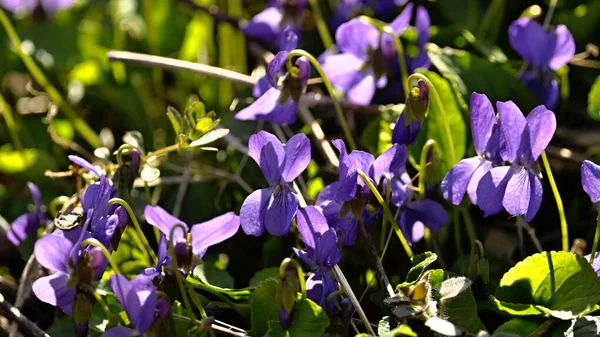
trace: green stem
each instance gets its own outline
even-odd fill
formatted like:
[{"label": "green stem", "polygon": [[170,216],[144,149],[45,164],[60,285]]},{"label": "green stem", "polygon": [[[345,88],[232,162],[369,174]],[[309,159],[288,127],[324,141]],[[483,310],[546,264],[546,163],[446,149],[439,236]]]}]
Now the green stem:
[{"label": "green stem", "polygon": [[546,154],[544,150],[541,155],[543,163],[553,194],[555,198],[557,207],[559,214],[561,230],[561,235],[562,247],[563,251],[569,251],[568,227],[564,209],[562,200],[555,181],[553,175],[553,174]]},{"label": "green stem", "polygon": [[0,8],[0,22],[7,34],[17,53],[35,80],[44,90],[50,98],[53,101],[60,107],[67,117],[72,122],[75,129],[79,135],[83,138],[92,146],[96,148],[101,147],[102,143],[98,134],[81,118],[77,114],[73,109],[63,98],[58,91],[48,80],[41,70],[30,56],[23,52],[21,45],[21,41],[5,12]]},{"label": "green stem", "polygon": [[590,264],[593,264],[597,250],[598,244],[599,239],[600,241],[600,213],[597,218],[597,222],[596,227],[594,239],[592,246],[592,249],[590,257]]},{"label": "green stem", "polygon": [[419,79],[425,82],[429,89],[433,92],[435,100],[441,114],[442,121],[444,125],[444,130],[448,142],[449,154],[452,163],[456,163],[457,161],[452,133],[449,126],[446,112],[443,103],[439,94],[435,87],[432,83],[424,74],[414,73],[408,77],[407,81],[409,84],[415,79]]},{"label": "green stem", "polygon": [[0,92],[0,110],[8,128],[12,142],[17,150],[21,150],[23,147],[21,140],[19,137],[19,128],[16,123],[12,115],[12,110],[3,97]]},{"label": "green stem", "polygon": [[426,188],[425,184],[426,182],[427,157],[429,152],[432,147],[439,153],[440,153],[439,147],[436,141],[430,138],[423,147],[420,158],[419,171],[419,177],[418,188],[420,196],[423,200],[425,198]]},{"label": "green stem", "polygon": [[471,243],[476,241],[477,239],[476,231],[467,207],[462,207],[461,206],[460,211],[463,215],[463,220],[464,218],[465,225],[467,232],[467,234]]},{"label": "green stem", "polygon": [[462,246],[462,242],[460,228],[460,224],[459,213],[456,208],[452,208],[451,211],[453,221],[454,225],[454,229],[455,243],[458,255],[461,256],[463,255]]},{"label": "green stem", "polygon": [[136,148],[133,145],[129,144],[124,144],[119,147],[119,148],[116,155],[118,166],[121,167],[123,166],[124,162],[122,158],[123,154],[127,154],[132,150]]},{"label": "green stem", "polygon": [[[380,235],[380,249],[383,255],[383,253],[385,248],[386,238],[385,240],[387,229],[387,217],[383,217]],[[390,176],[386,174],[385,177],[387,183],[386,186],[386,190],[385,203],[389,205],[391,197],[391,178]]]},{"label": "green stem", "polygon": [[[205,310],[200,299],[198,297],[196,293],[188,282],[185,282],[185,284],[188,288],[191,300],[198,309],[200,313],[202,318],[204,318],[208,317]],[[212,337],[216,337],[214,331],[210,330],[209,329],[209,333]],[[204,319],[201,321],[205,322],[205,320]]]},{"label": "green stem", "polygon": [[403,87],[405,92],[405,95],[409,95],[409,85],[408,78],[409,80],[408,70],[405,59],[403,46],[399,36],[396,34],[390,26],[385,26],[382,31],[392,36],[394,41],[397,52],[397,55],[400,66]]},{"label": "green stem", "polygon": [[53,218],[57,218],[56,217],[59,211],[58,208],[67,203],[70,199],[69,197],[65,196],[60,196],[56,198],[55,198],[50,202],[49,207],[50,214],[51,214]]},{"label": "green stem", "polygon": [[114,198],[109,200],[108,205],[109,207],[114,204],[117,204],[125,208],[130,218],[133,223],[138,236],[142,242],[146,252],[147,256],[150,257],[156,264],[158,261],[157,257],[155,254],[145,236],[133,211],[130,206],[125,200],[118,198]]},{"label": "green stem", "polygon": [[295,268],[297,272],[297,275],[302,296],[302,299],[306,299],[307,295],[306,286],[304,278],[304,274],[302,268],[298,262],[290,258],[285,258],[282,262],[279,269],[280,278],[282,278],[282,279],[286,277],[286,270],[287,266],[291,263],[294,264]]},{"label": "green stem", "polygon": [[109,322],[115,322],[113,323],[119,322],[119,318],[117,320],[110,310],[107,304],[102,297],[91,285],[83,283],[79,283],[79,287],[81,287],[89,293],[92,294],[105,313],[106,317],[108,318]]},{"label": "green stem", "polygon": [[327,23],[324,19],[317,0],[308,0],[312,10],[313,17],[315,21],[317,28],[325,49],[329,50],[333,46],[333,41],[328,29]]},{"label": "green stem", "polygon": [[143,161],[144,162],[153,157],[157,157],[177,150],[181,147],[180,146],[179,144],[173,144],[173,145],[162,148],[153,152],[148,153],[144,158]]},{"label": "green stem", "polygon": [[331,98],[335,108],[339,122],[343,130],[345,138],[348,143],[351,150],[356,150],[357,146],[348,126],[344,113],[340,104],[335,95],[333,86],[320,65],[319,61],[306,51],[299,49],[294,49],[288,55],[286,61],[286,66],[289,72],[293,69],[292,60],[295,57],[306,57],[319,74]]},{"label": "green stem", "polygon": [[107,248],[100,242],[96,239],[92,238],[88,238],[83,241],[81,245],[82,248],[87,246],[90,245],[99,248],[108,261],[115,274],[121,274],[117,264],[116,264]]},{"label": "green stem", "polygon": [[413,253],[411,248],[395,220],[388,206],[379,192],[365,173],[359,170],[358,173],[374,195],[375,197],[382,207],[384,211],[384,216],[388,217],[388,219],[393,226],[394,230],[400,241],[408,257],[412,258],[414,254]]},{"label": "green stem", "polygon": [[217,297],[221,300],[228,304],[239,316],[245,320],[247,319],[247,317],[242,310],[238,307],[236,303],[210,285],[202,283],[192,283],[191,286],[207,292]]}]

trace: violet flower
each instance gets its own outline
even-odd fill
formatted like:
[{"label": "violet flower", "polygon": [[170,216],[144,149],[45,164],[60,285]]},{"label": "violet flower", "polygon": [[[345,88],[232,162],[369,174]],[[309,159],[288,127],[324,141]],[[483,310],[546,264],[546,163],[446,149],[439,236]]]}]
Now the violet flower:
[{"label": "violet flower", "polygon": [[307,4],[307,0],[271,0],[267,8],[253,17],[249,23],[243,29],[244,33],[249,37],[259,39],[267,42],[276,41],[284,30],[289,27],[298,34],[300,32],[301,20]]},{"label": "violet flower", "polygon": [[48,220],[42,209],[41,193],[39,189],[35,184],[28,182],[27,184],[31,193],[35,206],[35,211],[23,214],[13,221],[10,229],[6,234],[8,239],[16,246],[20,245],[30,235],[34,234],[41,226],[46,224]]},{"label": "violet flower", "polygon": [[285,125],[291,124],[295,122],[299,99],[306,89],[310,68],[308,61],[304,58],[298,58],[295,63],[296,66],[290,71],[282,73],[286,66],[286,60],[291,50],[295,49],[297,42],[297,37],[292,31],[287,31],[282,42],[283,50],[276,54],[273,60],[269,62],[266,76],[269,86],[261,79],[255,88],[255,93],[261,93],[260,97],[250,105],[237,113],[234,118],[241,120],[265,120],[276,124]]},{"label": "violet flower", "polygon": [[[192,262],[192,254],[199,258],[203,257],[209,247],[222,242],[233,236],[237,231],[240,225],[240,217],[233,212],[229,212],[202,223],[193,225],[189,231],[186,223],[170,214],[159,206],[146,206],[144,212],[145,217],[147,222],[160,230],[172,243],[179,266],[183,267],[186,272],[191,268]],[[174,230],[171,238],[169,238],[172,229],[179,224],[183,225],[186,230],[176,229]],[[159,264],[166,262],[164,258]],[[190,252],[188,245],[192,246]]]},{"label": "violet flower", "polygon": [[567,27],[563,25],[558,25],[552,30],[548,31],[539,23],[529,18],[520,18],[512,23],[509,28],[509,40],[512,46],[523,59],[531,66],[532,70],[523,73],[521,78],[525,83],[536,95],[544,105],[551,109],[556,105],[559,97],[559,92],[558,83],[554,77],[554,72],[561,67],[567,64],[575,54],[575,43],[573,37]]},{"label": "violet flower", "polygon": [[298,208],[298,200],[290,188],[290,184],[305,170],[311,159],[310,142],[304,134],[298,134],[289,139],[285,146],[273,135],[265,131],[261,131],[251,136],[249,142],[249,154],[259,166],[270,187],[255,191],[246,198],[240,210],[241,226],[247,235],[260,236],[266,230],[273,235],[282,236],[288,233],[294,216]]},{"label": "violet flower", "polygon": [[310,299],[314,301],[326,310],[332,310],[335,303],[333,300],[327,303],[326,298],[332,293],[337,290],[337,282],[334,280],[330,270],[334,266],[340,261],[342,255],[338,247],[338,239],[335,229],[328,226],[327,221],[319,209],[313,206],[308,206],[303,208],[299,209],[296,217],[298,229],[305,245],[305,252],[294,248],[295,253],[305,262],[309,265],[313,273],[308,279],[306,284],[307,294]]},{"label": "violet flower", "polygon": [[441,184],[442,193],[444,198],[450,201],[455,205],[459,205],[464,197],[465,192],[467,192],[473,204],[477,206],[477,187],[481,178],[495,166],[503,162],[501,152],[503,151],[502,146],[501,131],[499,127],[493,107],[487,96],[483,94],[473,93],[471,97],[471,128],[475,150],[477,156],[461,160],[446,175]]},{"label": "violet flower", "polygon": [[[598,276],[600,276],[600,252],[596,252],[592,265],[593,270],[595,271]],[[584,260],[589,261],[591,254],[589,254],[583,257],[586,259]]]},{"label": "violet flower", "polygon": [[600,167],[594,163],[586,159],[581,166],[581,180],[582,186],[584,190],[588,195],[591,199],[597,209],[600,211]]},{"label": "violet flower", "polygon": [[511,101],[506,102],[498,102],[497,107],[502,135],[505,141],[505,158],[512,166],[504,166],[494,167],[482,177],[477,188],[477,199],[478,205],[484,212],[486,217],[500,212],[503,208],[513,216],[525,216],[525,221],[531,221],[539,209],[542,199],[542,185],[539,173],[534,170],[535,162],[549,143],[556,128],[556,122],[554,113],[543,106],[539,106],[533,109],[525,119],[520,109]]},{"label": "violet flower", "polygon": [[[146,331],[150,330],[156,318],[166,320],[168,311],[160,310],[163,307],[158,304],[165,299],[157,300],[157,290],[152,282],[152,278],[142,274],[138,275],[131,281],[127,280],[123,275],[116,274],[110,276],[111,286],[119,302],[129,318],[132,328],[121,326],[114,327],[106,331],[102,337],[140,336],[144,336]],[[159,309],[157,313],[156,309]]]},{"label": "violet flower", "polygon": [[413,117],[411,122],[407,125],[405,121],[405,111],[396,120],[394,128],[392,132],[392,144],[410,145],[414,143],[420,131],[423,123]]},{"label": "violet flower", "polygon": [[49,14],[53,14],[57,11],[67,9],[73,6],[75,2],[74,0],[0,0],[0,6],[12,12],[19,14],[26,15],[30,14],[40,5],[43,9],[45,13]]}]

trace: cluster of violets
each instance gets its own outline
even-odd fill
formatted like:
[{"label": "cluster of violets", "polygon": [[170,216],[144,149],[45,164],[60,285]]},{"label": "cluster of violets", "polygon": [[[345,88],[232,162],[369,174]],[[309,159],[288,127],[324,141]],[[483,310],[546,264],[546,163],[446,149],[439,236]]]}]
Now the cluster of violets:
[{"label": "cluster of violets", "polygon": [[[117,274],[110,275],[110,284],[130,322],[129,326],[114,326],[104,336],[128,336],[141,335],[161,327],[171,306],[159,295],[163,279],[178,273],[186,277],[201,260],[208,248],[233,237],[240,227],[246,235],[259,236],[266,230],[270,235],[283,236],[290,232],[294,219],[305,250],[293,250],[312,270],[306,283],[308,297],[329,312],[336,302],[326,299],[339,288],[331,270],[340,260],[344,247],[355,245],[359,226],[367,226],[383,214],[381,207],[375,203],[370,184],[382,192],[391,190],[390,204],[395,207],[395,218],[410,245],[423,239],[426,228],[437,232],[449,222],[445,208],[433,196],[417,194],[407,169],[408,149],[420,131],[422,122],[403,113],[396,121],[392,137],[393,145],[378,157],[361,150],[348,151],[342,139],[332,142],[339,152],[339,177],[319,193],[315,205],[306,205],[293,182],[302,174],[311,160],[311,144],[305,135],[297,134],[284,143],[264,130],[249,138],[249,155],[260,168],[269,186],[252,192],[244,201],[239,216],[230,212],[191,227],[159,206],[145,206],[145,221],[160,231],[156,265],[147,269],[131,280]],[[525,116],[513,102],[496,102],[496,111],[486,95],[474,93],[471,98],[471,128],[476,156],[462,160],[448,172],[440,185],[443,198],[458,206],[466,195],[488,216],[505,211],[529,221],[538,213],[542,198],[541,174],[536,162],[550,141],[557,126],[552,109],[558,101],[558,84],[553,74],[571,59],[575,52],[573,37],[562,24],[549,31],[531,19],[521,18],[509,27],[510,43],[531,68],[520,76],[543,103]],[[36,241],[34,251],[37,262],[51,273],[34,281],[33,291],[40,300],[58,307],[73,317],[78,334],[86,335],[89,318],[78,314],[78,309],[96,302],[90,291],[105,272],[108,262],[95,240],[111,252],[117,249],[121,235],[131,220],[123,206],[109,204],[109,200],[119,195],[119,181],[83,159],[71,155],[72,163],[90,172],[91,180],[81,195],[84,223],[70,230],[57,229]],[[425,8],[406,1],[341,0],[332,22],[335,29],[336,48],[325,52],[319,59],[325,74],[350,103],[370,105],[377,90],[400,85],[389,80],[399,78],[400,68],[392,37],[354,16],[370,8],[379,13],[388,13],[393,6],[406,6],[388,26],[400,37],[415,16],[418,53],[405,59],[409,73],[431,65],[424,47],[429,39],[430,18]],[[266,75],[254,88],[255,102],[236,114],[239,120],[264,120],[283,125],[295,123],[299,99],[306,92],[311,63],[305,58],[297,58],[290,69],[286,63],[291,52],[298,47],[306,0],[271,0],[268,7],[252,19],[243,30],[248,37],[277,42],[278,53],[268,65]],[[16,246],[50,221],[42,210],[41,193],[35,185],[29,184],[36,208],[13,221],[8,237]],[[48,14],[72,6],[72,1],[31,0],[27,1],[0,0],[0,6],[15,12],[30,13],[40,4]],[[600,167],[586,161],[582,167],[582,185],[596,205],[600,205]],[[128,167],[133,172],[139,172],[140,153],[133,149]],[[429,88],[419,81],[419,97],[427,103]]]}]

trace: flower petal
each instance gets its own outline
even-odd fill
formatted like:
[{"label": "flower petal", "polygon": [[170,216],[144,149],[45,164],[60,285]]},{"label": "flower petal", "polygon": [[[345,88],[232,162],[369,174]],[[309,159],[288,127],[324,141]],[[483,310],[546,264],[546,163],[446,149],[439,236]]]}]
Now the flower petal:
[{"label": "flower petal", "polygon": [[77,292],[76,288],[68,288],[67,286],[69,278],[69,275],[58,271],[57,273],[37,279],[32,285],[32,289],[37,298],[43,302],[56,306],[63,306],[71,304],[74,300]]},{"label": "flower petal", "polygon": [[375,159],[371,167],[370,174],[371,176],[378,185],[384,173],[391,175],[400,175],[404,170],[408,155],[407,146],[395,144]]},{"label": "flower petal", "polygon": [[[128,314],[128,315],[131,320],[129,305],[128,298],[128,294],[131,292],[136,293],[132,289],[131,282],[124,276],[120,274],[114,274],[110,275],[110,279],[111,287],[117,299],[123,308]],[[136,298],[136,301],[138,301],[138,308],[139,306],[139,299]]]},{"label": "flower petal", "polygon": [[553,47],[550,60],[548,65],[550,69],[555,71],[561,67],[567,64],[573,57],[575,53],[575,44],[574,39],[572,35],[566,26],[562,25],[557,25],[553,31],[552,47]]},{"label": "flower petal", "polygon": [[89,162],[86,160],[80,157],[73,155],[69,155],[68,157],[70,161],[79,166],[86,169],[94,174],[98,177],[100,177],[101,176],[97,169]]},{"label": "flower petal", "polygon": [[392,135],[392,143],[408,145],[412,144],[416,139],[420,131],[422,126],[422,122],[420,122],[416,119],[413,119],[409,125],[406,125],[405,120],[405,115],[403,112],[398,118],[395,123]]},{"label": "flower petal", "polygon": [[337,45],[342,52],[351,54],[363,61],[367,60],[369,51],[377,49],[379,45],[379,39],[380,33],[378,29],[360,20],[355,18],[341,25],[337,30],[335,35]]},{"label": "flower petal", "polygon": [[264,10],[253,17],[246,27],[242,29],[247,36],[261,39],[265,41],[273,41],[279,33],[281,29],[280,23],[281,24],[283,17],[282,11],[276,7],[269,7]]},{"label": "flower petal", "polygon": [[264,215],[265,222],[264,220],[266,230],[272,235],[281,236],[286,235],[289,231],[294,217],[298,208],[298,201],[296,196],[286,188],[275,190],[271,195],[266,209]]},{"label": "flower petal", "polygon": [[364,60],[358,58],[352,54],[344,53],[343,54],[327,55],[323,57],[322,68],[334,87],[345,92],[361,80],[363,76],[362,72],[359,71],[364,64]]},{"label": "flower petal", "polygon": [[[157,299],[156,293],[156,289],[152,286],[150,289],[142,291],[138,291],[136,295],[139,297],[141,296],[145,299],[140,298],[142,305],[139,310],[137,316],[135,327],[137,331],[143,333],[149,329],[152,325],[155,319],[155,311]],[[137,276],[136,279],[139,277],[141,276]]]},{"label": "flower petal", "polygon": [[528,169],[528,173],[530,184],[531,189],[530,190],[530,203],[526,214],[525,215],[525,221],[531,221],[535,216],[539,210],[542,201],[543,193],[543,189],[541,181],[537,174],[534,173],[532,169]]},{"label": "flower petal", "polygon": [[129,328],[122,326],[116,326],[107,330],[102,336],[103,337],[132,337],[137,336],[140,334],[134,329]]},{"label": "flower petal", "polygon": [[511,177],[513,172],[510,166],[502,166],[493,168],[482,177],[477,188],[477,204],[484,213],[484,217],[496,214],[500,212],[504,209],[502,204],[507,184]]},{"label": "flower petal", "polygon": [[74,245],[68,239],[54,235],[46,235],[36,241],[34,248],[34,254],[38,262],[46,269],[65,273],[69,273],[70,269],[68,264],[70,252]]},{"label": "flower petal", "polygon": [[279,50],[282,51],[290,51],[297,48],[298,44],[298,36],[291,27],[290,28],[289,26],[285,28],[280,37],[279,46]]},{"label": "flower petal", "polygon": [[553,136],[556,129],[556,119],[554,113],[546,108],[546,107],[542,105],[533,109],[526,118],[529,132],[530,161],[527,166],[531,168],[542,152],[548,145]]},{"label": "flower petal", "polygon": [[280,89],[276,87],[270,87],[263,95],[258,98],[251,104],[247,107],[238,112],[234,117],[239,120],[258,120],[267,115],[273,112],[274,109],[278,106],[281,93]]},{"label": "flower petal", "polygon": [[600,167],[594,163],[586,159],[581,166],[581,180],[582,186],[584,190],[588,195],[591,199],[593,203],[598,203],[600,200]]},{"label": "flower petal", "polygon": [[446,175],[441,183],[441,188],[444,199],[450,201],[455,205],[459,205],[462,201],[468,186],[474,173],[485,160],[479,157],[471,157],[473,158],[464,159],[455,165]]},{"label": "flower petal", "polygon": [[[183,240],[187,233],[187,229],[188,227],[186,223],[170,214],[160,206],[153,206],[147,205],[144,210],[144,214],[147,222],[153,226],[159,229],[168,239],[173,239],[173,243]],[[173,228],[178,224],[183,225],[186,230],[184,233],[181,228],[174,230],[172,238],[170,238],[172,228]]]},{"label": "flower petal", "polygon": [[475,171],[472,175],[467,188],[467,192],[471,201],[473,205],[477,205],[478,200],[477,197],[477,189],[481,179],[488,172],[492,169],[492,164],[489,160],[484,160]]},{"label": "flower petal", "polygon": [[315,250],[315,244],[318,238],[329,229],[326,218],[325,218],[320,209],[314,206],[308,206],[306,207],[300,208],[296,214],[297,227],[299,232],[306,247]]},{"label": "flower petal", "polygon": [[392,21],[389,25],[393,30],[396,35],[401,36],[408,26],[412,18],[413,10],[414,5],[412,3],[408,3],[401,13]]},{"label": "flower petal", "polygon": [[470,107],[471,115],[471,129],[476,153],[481,156],[485,153],[487,144],[492,134],[493,129],[496,124],[496,119],[492,104],[486,95],[480,94],[474,92],[471,97],[471,103]]},{"label": "flower petal", "polygon": [[266,188],[264,189],[256,190],[245,199],[240,210],[240,224],[244,232],[248,235],[259,236],[264,232],[265,228],[264,222],[266,209],[268,205],[271,194],[271,188]]},{"label": "flower petal", "polygon": [[31,235],[37,231],[40,226],[40,220],[37,213],[25,213],[20,216],[12,222],[10,229],[6,234],[7,238],[16,246],[18,246]]},{"label": "flower petal", "polygon": [[252,135],[249,140],[249,155],[252,157],[262,170],[263,174],[270,185],[275,185],[280,183],[281,175],[285,161],[285,151],[281,142],[273,135],[265,131],[261,131],[256,134]]},{"label": "flower petal", "polygon": [[222,242],[233,236],[238,230],[240,226],[240,217],[233,212],[229,212],[216,217],[208,221],[201,223],[192,226],[191,230],[192,240],[192,252],[199,257],[202,257],[205,253],[208,247]]},{"label": "flower petal", "polygon": [[552,33],[546,32],[542,25],[536,21],[529,18],[522,18],[513,22],[509,28],[509,40],[511,45],[524,60],[531,66],[536,69],[543,69],[547,66],[552,54],[552,46],[553,42]]},{"label": "flower petal", "polygon": [[414,201],[406,206],[416,213],[414,214],[417,219],[424,224],[424,226],[430,229],[435,232],[440,230],[449,223],[449,218],[447,213],[443,206],[439,203],[435,201],[428,199],[424,199],[426,200]]},{"label": "flower petal", "polygon": [[307,167],[311,158],[311,148],[309,139],[303,134],[297,134],[289,139],[285,147],[285,165],[281,174],[283,181],[289,184],[301,174]]},{"label": "flower petal", "polygon": [[359,105],[366,105],[370,104],[372,100],[376,90],[376,80],[374,75],[370,69],[360,72],[363,74],[362,78],[347,90],[346,97],[349,102]]},{"label": "flower petal", "polygon": [[275,56],[268,64],[267,69],[266,76],[270,83],[274,87],[279,87],[278,83],[278,79],[281,73],[280,71],[285,65],[287,57],[289,53],[288,51],[279,51]]},{"label": "flower petal", "polygon": [[507,185],[505,195],[503,201],[503,205],[507,211],[509,213],[514,216],[525,216],[525,221],[530,221],[536,214],[541,204],[542,196],[542,185],[540,180],[534,172],[526,168],[522,168],[513,174]]},{"label": "flower petal", "polygon": [[505,102],[497,102],[497,108],[500,120],[501,129],[506,143],[506,150],[507,160],[512,163],[516,162],[526,149],[528,144],[523,144],[524,133],[527,126],[527,122],[520,109],[511,101]]},{"label": "flower petal", "polygon": [[[338,237],[342,236],[345,246],[352,246],[356,241],[358,229],[358,220],[351,215],[340,216],[340,212],[342,205],[340,202],[335,201],[331,201],[321,204],[323,215],[325,216],[330,227],[335,228],[338,233]],[[343,234],[339,234],[340,230]]]},{"label": "flower petal", "polygon": [[316,242],[316,247],[315,256],[317,263],[320,267],[324,269],[331,268],[337,264],[341,260],[342,254],[338,247],[338,239],[335,228],[330,228],[321,235]]},{"label": "flower petal", "polygon": [[540,74],[534,71],[527,71],[522,74],[521,79],[525,84],[548,109],[553,109],[558,101],[559,97],[559,86],[557,81],[552,74]]},{"label": "flower petal", "polygon": [[336,194],[339,189],[339,182],[335,182],[326,186],[321,190],[317,196],[316,205],[320,206],[325,203],[334,200]]},{"label": "flower petal", "polygon": [[38,187],[34,184],[30,182],[27,183],[27,184],[32,196],[32,198],[36,207],[36,212],[41,212],[42,204],[42,199],[41,192]]}]

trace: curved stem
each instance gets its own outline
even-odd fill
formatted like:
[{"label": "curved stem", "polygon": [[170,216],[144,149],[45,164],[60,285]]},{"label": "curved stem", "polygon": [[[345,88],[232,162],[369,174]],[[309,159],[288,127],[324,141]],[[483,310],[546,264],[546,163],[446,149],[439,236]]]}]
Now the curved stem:
[{"label": "curved stem", "polygon": [[121,273],[115,261],[113,260],[111,255],[107,248],[100,242],[96,239],[92,238],[89,238],[84,240],[81,244],[82,248],[88,246],[86,245],[90,245],[99,248],[105,257],[108,261],[115,274],[121,274]]},{"label": "curved stem", "polygon": [[446,112],[443,103],[439,94],[435,87],[432,83],[425,75],[418,73],[414,73],[408,77],[407,81],[409,85],[413,79],[419,79],[425,82],[434,95],[434,98],[441,114],[442,121],[444,125],[444,131],[446,135],[448,143],[449,151],[449,155],[452,163],[456,163],[457,161],[452,134],[449,126]]},{"label": "curved stem", "polygon": [[426,180],[427,158],[429,152],[432,147],[440,154],[440,150],[436,141],[430,138],[423,147],[420,158],[418,190],[421,197],[423,199],[425,198],[426,188],[425,184]]},{"label": "curved stem", "polygon": [[302,299],[306,299],[307,296],[305,280],[304,279],[304,274],[302,268],[298,262],[290,258],[285,258],[282,262],[279,269],[280,278],[285,278],[286,274],[286,270],[287,266],[291,263],[294,264],[296,271],[297,271],[297,275],[302,296]]},{"label": "curved stem", "polygon": [[563,251],[569,251],[568,227],[562,200],[555,181],[553,175],[547,156],[544,150],[541,155],[543,163],[553,194],[555,198],[557,207],[559,214],[561,230],[561,235],[562,247]]},{"label": "curved stem", "polygon": [[344,133],[345,138],[348,143],[351,150],[356,150],[357,148],[356,144],[348,126],[346,119],[341,106],[335,95],[334,89],[330,81],[324,72],[318,60],[308,52],[300,49],[294,49],[288,55],[286,61],[286,66],[289,72],[293,69],[292,60],[295,57],[306,57],[319,74],[332,100],[339,121]]},{"label": "curved stem", "polygon": [[394,230],[400,241],[405,251],[410,259],[414,255],[411,248],[395,220],[388,206],[385,202],[383,198],[377,189],[366,175],[365,173],[359,170],[358,173],[374,195],[375,197],[382,207],[384,211],[384,216],[388,217],[388,220],[392,223]]},{"label": "curved stem", "polygon": [[196,320],[192,307],[186,293],[186,289],[184,285],[184,281],[179,270],[178,262],[172,240],[175,230],[180,229],[186,233],[187,229],[183,225],[179,224],[175,224],[171,229],[169,235],[168,249],[171,256],[171,265],[172,271],[176,279],[177,284],[180,291],[181,297],[188,312],[188,315],[192,321]]},{"label": "curved stem", "polygon": [[118,198],[109,199],[108,206],[109,207],[114,204],[118,204],[125,208],[129,216],[134,225],[136,231],[145,248],[147,254],[156,264],[158,261],[157,257],[152,249],[147,239],[142,231],[138,221],[133,211],[130,206],[125,200]]},{"label": "curved stem", "polygon": [[392,36],[397,52],[398,61],[400,65],[401,74],[402,78],[402,82],[405,93],[405,96],[409,94],[408,70],[405,59],[403,46],[399,36],[396,34],[390,26],[384,26],[382,30],[386,33]]},{"label": "curved stem", "polygon": [[86,290],[88,293],[92,294],[101,307],[105,313],[106,317],[108,318],[109,322],[115,322],[115,323],[120,321],[120,319],[116,319],[115,317],[110,310],[107,304],[102,297],[91,285],[83,283],[80,283],[79,286]]},{"label": "curved stem", "polygon": [[598,242],[600,239],[600,213],[597,218],[597,222],[596,227],[594,239],[592,246],[592,250],[590,256],[590,264],[593,264],[597,250],[598,246]]},{"label": "curved stem", "polygon": [[[387,217],[383,217],[380,235],[380,249],[383,254],[383,252],[385,247],[385,243],[386,243],[385,237],[387,230]],[[385,174],[386,184],[386,188],[385,203],[389,205],[391,197],[391,177],[387,174]]]},{"label": "curved stem", "polygon": [[0,8],[0,22],[7,34],[17,53],[34,79],[44,90],[51,100],[55,102],[60,107],[67,117],[73,124],[73,126],[77,132],[84,139],[92,146],[96,148],[103,146],[99,136],[73,109],[63,98],[59,92],[48,80],[41,70],[30,56],[24,52],[21,47],[22,43],[18,35],[4,11]]},{"label": "curved stem", "polygon": [[309,3],[312,10],[313,17],[315,21],[318,31],[324,46],[326,50],[330,49],[333,45],[333,41],[328,29],[327,23],[324,19],[320,9],[318,0],[308,0]]},{"label": "curved stem", "polygon": [[135,148],[133,145],[129,144],[124,144],[119,147],[119,148],[116,155],[117,161],[119,167],[122,167],[124,163],[122,158],[123,154],[127,154],[128,153]]},{"label": "curved stem", "polygon": [[50,214],[51,214],[53,218],[57,218],[56,217],[59,211],[58,208],[61,207],[68,202],[71,198],[70,198],[66,196],[60,196],[56,198],[55,198],[50,202],[49,207]]}]

